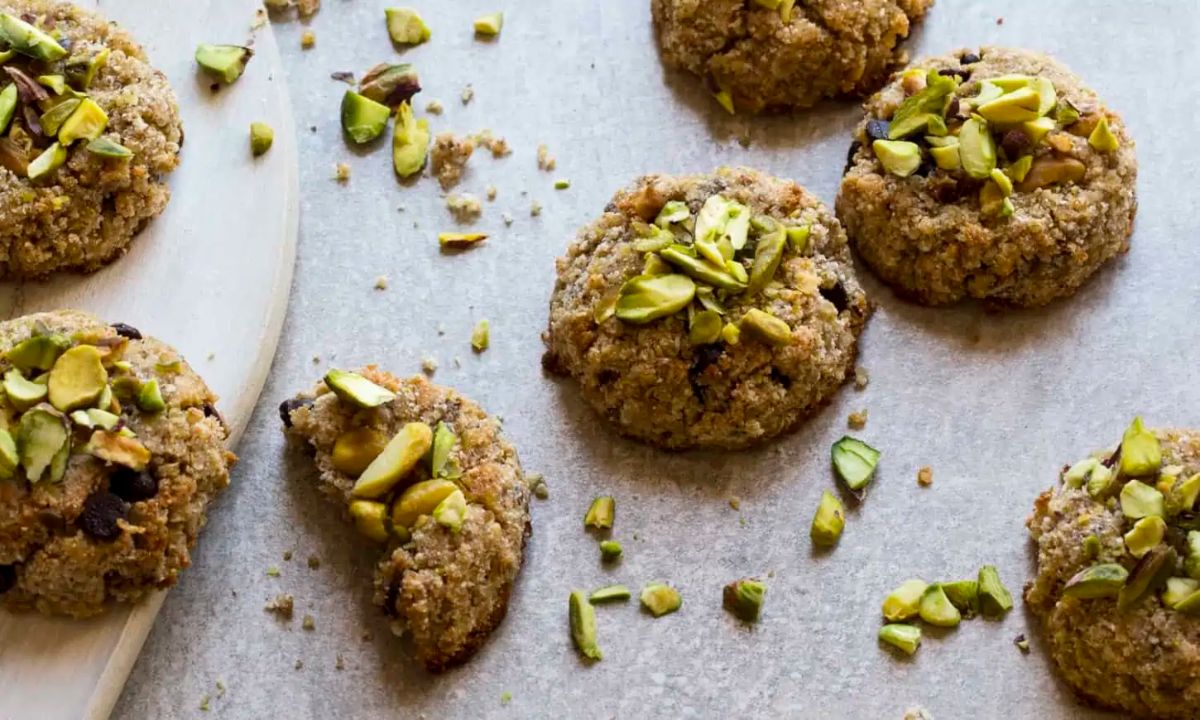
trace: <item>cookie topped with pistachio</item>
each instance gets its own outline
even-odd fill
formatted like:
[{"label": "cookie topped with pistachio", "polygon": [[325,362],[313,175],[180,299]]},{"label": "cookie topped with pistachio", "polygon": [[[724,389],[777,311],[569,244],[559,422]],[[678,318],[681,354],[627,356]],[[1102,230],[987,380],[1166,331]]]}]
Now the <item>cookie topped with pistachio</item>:
[{"label": "cookie topped with pistachio", "polygon": [[866,116],[856,129],[836,209],[856,250],[877,274],[902,295],[928,305],[949,304],[969,297],[1001,305],[1036,306],[1073,293],[1107,261],[1127,250],[1137,206],[1135,145],[1120,117],[1060,62],[1032,51],[987,47],[917,61],[865,104]]},{"label": "cookie topped with pistachio", "polygon": [[551,301],[545,366],[578,380],[586,400],[623,433],[666,448],[742,448],[782,433],[819,406],[843,383],[856,358],[856,343],[870,308],[855,276],[843,231],[834,217],[815,197],[796,184],[744,168],[723,168],[707,175],[650,175],[617,193],[600,218],[584,228],[557,264],[557,280]]},{"label": "cookie topped with pistachio", "polygon": [[1149,428],[1137,417],[1125,431],[1119,445],[1064,466],[1058,486],[1040,495],[1026,524],[1037,547],[1037,574],[1025,591],[1026,606],[1041,620],[1047,647],[1065,681],[1087,701],[1139,717],[1193,719],[1200,699],[1200,481],[1200,431]]},{"label": "cookie topped with pistachio", "polygon": [[305,442],[315,455],[320,489],[337,504],[364,537],[364,547],[374,544],[382,554],[375,572],[375,601],[393,621],[394,632],[411,634],[419,661],[430,671],[440,671],[468,659],[505,616],[512,587],[523,560],[524,545],[530,533],[529,490],[515,450],[500,432],[499,422],[458,393],[418,377],[399,379],[372,366],[355,371],[330,370],[313,390],[283,402],[279,411],[288,434]]},{"label": "cookie topped with pistachio", "polygon": [[84,313],[65,311],[33,315],[0,323],[0,606],[82,617],[102,613],[110,601],[134,602],[152,590],[171,586],[189,562],[189,552],[205,522],[208,502],[227,484],[234,457],[224,448],[229,431],[215,407],[216,397],[175,350],[125,324],[108,325]]},{"label": "cookie topped with pistachio", "polygon": [[0,219],[6,229],[0,241],[0,277],[40,277],[59,270],[93,271],[124,253],[136,232],[165,208],[169,195],[164,176],[176,167],[183,135],[175,96],[163,74],[150,66],[140,46],[123,30],[96,14],[66,3],[43,0],[9,0],[0,2]]}]

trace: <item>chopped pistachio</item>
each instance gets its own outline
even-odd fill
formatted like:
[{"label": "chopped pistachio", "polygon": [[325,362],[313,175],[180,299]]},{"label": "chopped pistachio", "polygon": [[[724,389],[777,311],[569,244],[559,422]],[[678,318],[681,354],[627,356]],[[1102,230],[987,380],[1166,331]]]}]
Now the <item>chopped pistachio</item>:
[{"label": "chopped pistachio", "polygon": [[611,562],[622,556],[623,549],[619,542],[611,540],[605,540],[599,543],[602,560],[606,562]]},{"label": "chopped pistachio", "polygon": [[966,617],[970,618],[979,612],[979,586],[977,580],[958,580],[939,584],[949,601]]},{"label": "chopped pistachio", "polygon": [[305,30],[301,36],[300,44],[303,49],[310,49],[315,46],[316,40],[315,33],[311,30]]},{"label": "chopped pistachio", "polygon": [[1195,579],[1200,580],[1200,531],[1191,530],[1187,532],[1186,541],[1185,557],[1183,566],[1184,570],[1188,577]]},{"label": "chopped pistachio", "polygon": [[571,184],[569,180],[565,179],[559,179],[554,181],[554,188],[558,190],[564,190],[569,188]]},{"label": "chopped pistachio", "polygon": [[387,542],[390,538],[388,523],[387,505],[383,503],[367,500],[352,500],[349,505],[349,512],[358,531],[367,537],[377,542]]},{"label": "chopped pistachio", "polygon": [[1176,512],[1190,512],[1194,509],[1197,500],[1200,495],[1200,472],[1186,479],[1177,487],[1173,489],[1172,495],[1174,502]]},{"label": "chopped pistachio", "polygon": [[20,457],[20,464],[25,470],[28,481],[35,484],[43,480],[58,482],[65,476],[71,442],[71,432],[67,419],[49,405],[43,403],[26,411],[20,418],[16,439]]},{"label": "chopped pistachio", "polygon": [[427,424],[419,422],[412,422],[402,427],[388,443],[383,450],[368,466],[358,478],[351,492],[356,497],[371,499],[381,497],[390,491],[401,479],[412,471],[432,446],[433,431]]},{"label": "chopped pistachio", "polygon": [[721,336],[722,340],[728,344],[733,345],[737,345],[740,341],[740,329],[735,323],[726,323],[722,329]]},{"label": "chopped pistachio", "polygon": [[37,82],[52,91],[54,95],[62,95],[67,89],[66,81],[64,75],[41,75],[36,78]]},{"label": "chopped pistachio", "polygon": [[426,162],[430,140],[429,122],[423,118],[417,121],[413,116],[411,106],[406,102],[402,102],[399,108],[393,136],[393,164],[395,173],[402,178],[407,178],[421,171]]},{"label": "chopped pistachio", "polygon": [[348,89],[343,97],[341,108],[341,123],[343,130],[355,144],[364,144],[376,139],[384,132],[391,114],[391,108]]},{"label": "chopped pistachio", "polygon": [[47,395],[47,386],[42,384],[26,380],[16,368],[11,368],[4,375],[3,384],[4,394],[10,404],[19,411],[23,411],[41,402]]},{"label": "chopped pistachio", "polygon": [[862,491],[871,480],[881,455],[880,451],[857,439],[848,436],[844,436],[832,446],[831,453],[833,465],[839,478],[853,491]]},{"label": "chopped pistachio", "polygon": [[91,153],[101,157],[115,159],[127,159],[133,157],[133,152],[128,148],[110,139],[104,137],[100,137],[88,143],[86,149]]},{"label": "chopped pistachio", "polygon": [[688,306],[695,295],[696,285],[687,275],[674,274],[652,276],[636,276],[622,284],[615,308],[615,316],[623,321],[634,324],[644,324],[660,318],[675,314]]},{"label": "chopped pistachio", "polygon": [[979,600],[981,613],[986,617],[997,617],[1002,615],[1012,608],[1012,597],[1008,590],[1001,581],[997,570],[994,566],[986,565],[981,568],[978,575]]},{"label": "chopped pistachio", "polygon": [[880,640],[910,655],[914,654],[920,646],[921,638],[921,631],[919,627],[913,625],[900,623],[891,623],[881,627],[878,634]]},{"label": "chopped pistachio", "polygon": [[844,528],[845,520],[844,507],[838,498],[826,489],[823,493],[810,527],[810,538],[815,545],[829,547],[836,545]]},{"label": "chopped pistachio", "polygon": [[1091,133],[1088,138],[1088,142],[1091,147],[1101,152],[1115,152],[1120,146],[1119,141],[1111,129],[1108,122],[1107,116],[1101,115],[1100,119]]},{"label": "chopped pistachio", "polygon": [[0,429],[0,479],[7,479],[13,477],[17,468],[20,463],[20,458],[15,440],[7,429]]},{"label": "chopped pistachio", "polygon": [[1156,516],[1142,517],[1135,523],[1133,528],[1124,535],[1124,539],[1127,549],[1134,558],[1141,558],[1163,540],[1166,530],[1166,524],[1162,517]]},{"label": "chopped pistachio", "polygon": [[1014,182],[1019,183],[1024,181],[1032,167],[1033,159],[1033,155],[1025,155],[1006,167],[1003,172],[1007,176]]},{"label": "chopped pistachio", "polygon": [[677,590],[663,583],[648,583],[643,589],[640,595],[640,601],[643,607],[655,617],[659,617],[677,611],[682,603],[681,596]]},{"label": "chopped pistachio", "polygon": [[30,180],[38,180],[48,175],[59,168],[67,159],[67,148],[59,143],[54,142],[28,165],[27,175]]},{"label": "chopped pistachio", "polygon": [[691,217],[691,213],[688,206],[685,202],[677,200],[672,200],[665,203],[655,219],[655,225],[662,228],[667,228],[674,223],[679,223],[684,221]]},{"label": "chopped pistachio", "polygon": [[787,236],[785,228],[780,225],[776,229],[761,236],[758,240],[749,276],[749,282],[746,289],[747,295],[753,295],[763,290],[773,279],[782,260],[784,252],[787,246]]},{"label": "chopped pistachio", "polygon": [[903,583],[889,594],[882,603],[882,615],[889,621],[895,621],[904,620],[918,615],[920,607],[920,602],[928,586],[924,581],[917,579],[911,579]]},{"label": "chopped pistachio", "polygon": [[900,177],[907,177],[917,170],[921,162],[921,151],[919,146],[912,142],[899,140],[876,140],[871,144],[876,156],[887,172]]},{"label": "chopped pistachio", "polygon": [[44,62],[54,62],[67,57],[67,50],[51,35],[14,15],[7,13],[0,13],[0,40],[11,50]]},{"label": "chopped pistachio", "polygon": [[1191,596],[1200,591],[1200,581],[1192,578],[1172,577],[1167,580],[1161,597],[1164,604],[1169,608],[1177,609]]},{"label": "chopped pistachio", "polygon": [[323,378],[325,385],[341,400],[359,408],[367,409],[375,407],[391,401],[396,397],[395,393],[369,380],[365,377],[357,373],[335,369],[330,369]]},{"label": "chopped pistachio", "polygon": [[64,413],[93,405],[107,386],[108,376],[103,366],[100,351],[93,345],[78,345],[66,351],[58,358],[50,372],[48,382],[48,399],[55,408]]},{"label": "chopped pistachio", "polygon": [[1094,499],[1100,500],[1106,498],[1116,490],[1118,477],[1116,473],[1103,464],[1099,464],[1092,471],[1087,481],[1086,488],[1089,495]]},{"label": "chopped pistachio", "polygon": [[247,64],[253,55],[253,51],[247,47],[228,45],[201,44],[196,48],[195,59],[201,68],[226,84],[230,84],[237,80],[243,73]]},{"label": "chopped pistachio", "polygon": [[922,620],[932,625],[940,627],[955,627],[961,622],[961,614],[957,607],[952,603],[940,585],[936,583],[927,587],[919,603],[919,615]]},{"label": "chopped pistachio", "polygon": [[394,527],[412,529],[422,515],[432,515],[441,503],[456,492],[461,492],[453,482],[443,479],[432,479],[418,482],[407,487],[393,505],[391,519]]},{"label": "chopped pistachio", "polygon": [[610,496],[601,496],[594,499],[585,515],[584,526],[600,529],[612,529],[615,513],[615,499]]},{"label": "chopped pistachio", "polygon": [[811,231],[811,227],[807,225],[798,227],[787,227],[785,231],[787,236],[788,242],[794,252],[798,254],[802,253],[806,250]]},{"label": "chopped pistachio", "polygon": [[445,248],[458,249],[470,248],[487,239],[488,235],[481,233],[466,233],[444,232],[438,234],[438,241],[440,246]]},{"label": "chopped pistachio", "polygon": [[359,477],[371,463],[385,448],[389,438],[377,430],[365,427],[350,430],[339,435],[335,441],[331,454],[331,462],[335,470],[354,478]]},{"label": "chopped pistachio", "polygon": [[1145,597],[1155,592],[1173,575],[1178,559],[1175,549],[1166,545],[1158,545],[1142,557],[1129,574],[1124,586],[1118,594],[1117,607],[1122,610],[1135,606]]},{"label": "chopped pistachio", "polygon": [[[660,251],[662,258],[679,269],[689,277],[717,288],[733,292],[741,292],[746,288],[747,280],[740,280],[730,272],[730,267],[719,267],[710,262],[695,255],[695,251],[691,247],[680,245],[672,245]],[[740,268],[735,262],[732,266]]]},{"label": "chopped pistachio", "polygon": [[18,90],[15,83],[11,83],[0,92],[0,133],[6,132],[10,124],[18,104]]},{"label": "chopped pistachio", "polygon": [[488,349],[490,342],[490,322],[486,319],[482,319],[477,322],[472,331],[471,340],[471,346],[474,352],[479,353]]},{"label": "chopped pistachio", "polygon": [[937,166],[942,169],[952,171],[961,168],[961,162],[959,152],[959,147],[956,142],[955,144],[946,146],[930,148],[930,154]]},{"label": "chopped pistachio", "polygon": [[745,246],[748,236],[751,217],[750,209],[742,203],[728,199],[719,194],[714,194],[706,199],[697,216],[694,233],[696,240],[718,242],[722,240],[728,240],[734,250],[740,250]]},{"label": "chopped pistachio", "polygon": [[965,122],[959,132],[959,150],[962,168],[971,178],[982,180],[990,178],[991,172],[996,166],[996,145],[987,125],[982,119],[972,117]]},{"label": "chopped pistachio", "polygon": [[1098,536],[1092,534],[1085,538],[1082,545],[1084,556],[1088,559],[1094,559],[1098,557],[1102,549],[1102,544]]},{"label": "chopped pistachio", "polygon": [[599,603],[628,600],[631,596],[631,591],[624,585],[617,584],[600,588],[592,592],[588,597],[588,601],[593,604]]},{"label": "chopped pistachio", "polygon": [[396,64],[380,63],[369,69],[359,82],[359,91],[361,95],[375,102],[392,107],[396,107],[405,102],[410,102],[412,97],[421,90],[418,74],[412,64],[402,63]]},{"label": "chopped pistachio", "polygon": [[1005,198],[1013,193],[1013,184],[1011,178],[998,168],[993,168],[990,177],[990,181],[995,184]]},{"label": "chopped pistachio", "polygon": [[986,121],[1003,124],[1016,124],[1036,120],[1040,115],[1041,97],[1038,91],[1032,87],[1023,87],[1006,93],[995,99],[979,105],[976,110]]},{"label": "chopped pistachio", "polygon": [[390,37],[393,42],[398,44],[417,45],[426,41],[432,36],[429,28],[415,9],[404,7],[397,8],[386,8],[385,13],[387,28]]},{"label": "chopped pistachio", "polygon": [[1130,477],[1141,477],[1154,474],[1159,470],[1162,460],[1160,443],[1154,433],[1146,429],[1141,417],[1135,417],[1130,426],[1125,431],[1120,447],[1120,467],[1123,474]]},{"label": "chopped pistachio", "polygon": [[590,659],[595,660],[602,660],[602,653],[597,644],[595,610],[581,590],[572,590],[569,597],[569,618],[573,642],[581,654]]},{"label": "chopped pistachio", "polygon": [[721,90],[713,94],[714,98],[722,108],[726,110],[731,115],[735,114],[735,108],[732,97],[728,91]]},{"label": "chopped pistachio", "polygon": [[796,2],[796,0],[781,0],[779,8],[781,21],[786,25],[791,22],[793,9]]},{"label": "chopped pistachio", "polygon": [[439,421],[435,429],[429,460],[430,472],[433,477],[441,477],[449,474],[452,465],[450,455],[458,441],[458,437],[451,426],[445,422]]},{"label": "chopped pistachio", "polygon": [[257,157],[262,155],[269,151],[273,143],[274,136],[274,132],[272,127],[265,123],[256,121],[251,123],[250,128],[250,143],[253,156]]},{"label": "chopped pistachio", "polygon": [[789,344],[792,338],[792,330],[783,320],[756,308],[750,308],[738,323],[741,330],[748,331],[750,335],[772,346],[783,346]]},{"label": "chopped pistachio", "polygon": [[431,513],[434,521],[456,533],[460,532],[462,525],[465,520],[468,507],[464,494],[461,489],[456,488],[437,505]]},{"label": "chopped pistachio", "polygon": [[1044,155],[1033,160],[1029,169],[1024,178],[1019,181],[1018,189],[1022,192],[1030,192],[1034,190],[1056,184],[1062,184],[1081,181],[1086,173],[1086,166],[1081,162],[1073,158]]},{"label": "chopped pistachio", "polygon": [[166,409],[166,405],[161,393],[160,387],[157,379],[152,379],[142,384],[136,399],[136,404],[143,412],[150,413],[155,413],[160,412]]},{"label": "chopped pistachio", "polygon": [[1081,488],[1091,475],[1096,468],[1101,466],[1099,459],[1092,457],[1088,457],[1076,463],[1068,468],[1064,473],[1062,479],[1065,485],[1074,488]]},{"label": "chopped pistachio", "polygon": [[1120,494],[1120,501],[1122,512],[1128,519],[1137,519],[1155,516],[1160,517],[1164,516],[1164,497],[1157,489],[1137,480],[1131,480],[1122,487]]},{"label": "chopped pistachio", "polygon": [[503,12],[494,12],[476,18],[474,22],[474,29],[477,34],[492,37],[499,35],[501,31],[503,22]]},{"label": "chopped pistachio", "polygon": [[25,373],[34,370],[50,370],[60,355],[71,347],[71,341],[67,337],[57,334],[36,334],[31,337],[17,344],[4,354],[4,358],[13,364],[17,368]]},{"label": "chopped pistachio", "polygon": [[723,604],[726,609],[741,620],[752,623],[758,621],[764,601],[766,589],[765,585],[761,580],[750,578],[744,578],[730,583],[725,586],[723,592]]},{"label": "chopped pistachio", "polygon": [[934,69],[925,74],[925,84],[922,89],[906,98],[900,105],[892,116],[888,130],[888,140],[898,140],[925,129],[930,119],[935,117],[940,120],[946,97],[958,87],[957,78],[939,75]]},{"label": "chopped pistachio", "polygon": [[703,345],[717,342],[720,338],[723,323],[721,317],[717,312],[710,310],[704,310],[693,314],[689,322],[689,342],[693,345]]}]

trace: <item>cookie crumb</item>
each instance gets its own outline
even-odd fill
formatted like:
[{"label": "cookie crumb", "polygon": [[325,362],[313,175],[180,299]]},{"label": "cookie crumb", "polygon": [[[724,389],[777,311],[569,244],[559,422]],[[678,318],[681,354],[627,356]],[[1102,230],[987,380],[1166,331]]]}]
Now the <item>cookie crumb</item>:
[{"label": "cookie crumb", "polygon": [[302,660],[298,659],[295,662],[294,667],[297,671],[303,668],[304,664]]},{"label": "cookie crumb", "polygon": [[430,164],[432,172],[437,178],[442,188],[447,190],[457,185],[465,171],[465,167],[475,148],[474,141],[469,137],[456,137],[452,132],[446,132],[436,135],[430,153]]},{"label": "cookie crumb", "polygon": [[293,550],[285,550],[282,555],[284,561],[290,561],[293,556]]},{"label": "cookie crumb", "polygon": [[549,155],[548,147],[544,144],[539,144],[537,148],[537,162],[538,168],[544,171],[553,171],[556,167],[556,159]]},{"label": "cookie crumb", "polygon": [[534,496],[542,500],[548,499],[549,495],[549,490],[542,473],[530,473],[525,476],[526,482]]},{"label": "cookie crumb", "polygon": [[868,419],[868,411],[864,409],[859,411],[850,413],[847,420],[848,426],[852,429],[861,429],[866,426]]},{"label": "cookie crumb", "polygon": [[495,185],[488,185],[485,191],[488,201],[493,201],[497,198],[498,190]]},{"label": "cookie crumb", "polygon": [[932,484],[933,480],[933,473],[930,466],[924,466],[919,469],[917,476],[917,483],[921,486],[926,487]]},{"label": "cookie crumb", "polygon": [[424,357],[421,362],[421,369],[424,374],[431,376],[436,373],[438,366],[436,359],[429,357]]},{"label": "cookie crumb", "polygon": [[294,611],[294,596],[288,593],[281,593],[274,598],[268,601],[264,606],[264,610],[275,614],[286,619],[291,619]]},{"label": "cookie crumb", "polygon": [[217,690],[217,698],[223,698],[226,692],[226,687],[222,679],[216,679],[215,686]]},{"label": "cookie crumb", "polygon": [[501,705],[506,705],[510,703],[512,699],[512,693],[507,691],[501,693],[500,699]]},{"label": "cookie crumb", "polygon": [[313,616],[307,614],[303,617],[302,624],[302,628],[307,631],[311,631],[315,630],[315,620]]},{"label": "cookie crumb", "polygon": [[363,631],[360,637],[361,641],[366,642],[370,642],[373,638],[373,633],[370,631]]},{"label": "cookie crumb", "polygon": [[1027,654],[1030,652],[1030,645],[1024,633],[1017,635],[1014,639],[1014,643],[1022,653]]},{"label": "cookie crumb", "polygon": [[512,153],[507,141],[504,138],[495,136],[490,129],[484,129],[475,135],[473,139],[476,144],[489,150],[495,158],[500,158]]},{"label": "cookie crumb", "polygon": [[740,498],[737,496],[731,496],[728,501],[729,506],[736,511],[740,511]]},{"label": "cookie crumb", "polygon": [[315,46],[316,38],[315,33],[310,30],[305,30],[301,36],[300,43],[302,49],[310,49]]},{"label": "cookie crumb", "polygon": [[870,378],[867,369],[862,366],[856,366],[854,370],[854,384],[856,389],[860,390],[864,389],[868,386]]},{"label": "cookie crumb", "polygon": [[276,566],[271,566],[267,568],[266,573],[267,576],[275,578],[280,576],[280,569]]},{"label": "cookie crumb", "polygon": [[205,695],[202,700],[199,706],[199,709],[204,712],[208,712],[210,709],[210,695]]},{"label": "cookie crumb", "polygon": [[338,163],[335,167],[335,177],[338,182],[343,183],[348,182],[350,175],[350,168],[348,164],[344,163]]},{"label": "cookie crumb", "polygon": [[476,196],[469,194],[452,194],[446,198],[446,206],[458,223],[469,223],[479,218],[482,213],[482,204]]},{"label": "cookie crumb", "polygon": [[917,707],[913,707],[905,711],[903,718],[903,720],[933,720],[933,715],[923,708]]},{"label": "cookie crumb", "polygon": [[335,657],[335,669],[339,671],[344,670],[345,664],[343,656],[341,653],[337,653]]},{"label": "cookie crumb", "polygon": [[1005,18],[1001,16],[996,18],[996,25],[1003,25],[1005,21]]},{"label": "cookie crumb", "polygon": [[382,291],[387,289],[388,285],[388,280],[387,276],[380,275],[382,276],[377,277],[374,283],[374,289]]},{"label": "cookie crumb", "polygon": [[433,99],[428,102],[425,107],[425,111],[430,114],[437,115],[441,115],[444,109],[443,105],[439,100]]},{"label": "cookie crumb", "polygon": [[268,16],[265,8],[259,8],[255,10],[254,19],[251,25],[251,30],[255,31],[266,25],[268,21]]},{"label": "cookie crumb", "polygon": [[460,96],[463,105],[467,105],[473,100],[475,92],[472,85],[468,84],[462,91]]},{"label": "cookie crumb", "polygon": [[314,555],[310,555],[307,560],[307,564],[309,568],[314,570],[320,567],[320,558]]},{"label": "cookie crumb", "polygon": [[540,215],[542,210],[542,206],[537,200],[533,200],[531,204],[530,211],[530,215],[535,217]]}]

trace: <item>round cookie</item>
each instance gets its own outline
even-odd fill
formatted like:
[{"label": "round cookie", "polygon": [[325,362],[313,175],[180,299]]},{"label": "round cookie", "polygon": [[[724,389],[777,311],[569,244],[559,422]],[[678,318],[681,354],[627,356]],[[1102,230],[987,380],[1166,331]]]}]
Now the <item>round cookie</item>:
[{"label": "round cookie", "polygon": [[844,233],[828,209],[799,185],[752,170],[723,168],[709,175],[646,175],[615,195],[599,219],[582,229],[565,256],[557,261],[557,280],[551,300],[545,364],[548,369],[578,379],[585,399],[623,433],[665,448],[745,448],[786,431],[825,402],[853,369],[858,337],[870,312],[867,299],[855,276]]},{"label": "round cookie", "polygon": [[9,44],[12,55],[3,66],[0,108],[12,108],[11,121],[0,126],[0,278],[37,278],[59,270],[93,271],[121,255],[141,228],[164,209],[170,196],[163,176],[175,169],[183,136],[175,96],[163,74],[150,66],[140,46],[124,31],[98,15],[64,3],[41,0],[0,0],[0,47]]},{"label": "round cookie", "polygon": [[419,661],[436,673],[468,659],[505,616],[514,581],[522,565],[524,546],[530,532],[529,491],[515,449],[500,432],[499,422],[460,394],[419,377],[399,379],[370,365],[355,373],[332,371],[311,391],[284,402],[279,409],[288,433],[304,440],[315,454],[320,490],[345,509],[360,531],[385,549],[376,569],[375,600],[392,619],[395,634],[411,633]]},{"label": "round cookie", "polygon": [[1200,615],[1200,518],[1194,509],[1200,489],[1200,432],[1188,430],[1146,430],[1138,418],[1127,432],[1118,451],[1099,454],[1062,470],[1060,485],[1040,495],[1026,524],[1037,546],[1037,574],[1025,590],[1026,605],[1041,620],[1046,646],[1064,680],[1086,701],[1140,717],[1184,720],[1194,718],[1200,701]]},{"label": "round cookie", "polygon": [[1030,51],[985,47],[977,53],[964,51],[915,63],[865,104],[866,116],[857,129],[835,208],[857,252],[875,272],[898,293],[923,304],[944,305],[970,297],[998,305],[1037,306],[1073,293],[1107,261],[1127,250],[1137,205],[1135,189],[1137,169],[1134,144],[1121,118],[1057,60]]},{"label": "round cookie", "polygon": [[133,602],[155,589],[170,587],[190,561],[189,552],[206,520],[207,505],[228,482],[234,456],[224,448],[229,432],[214,406],[217,398],[172,348],[124,324],[109,325],[81,312],[65,311],[32,315],[0,323],[0,373],[4,390],[0,404],[0,605],[79,617],[101,614],[109,601]]},{"label": "round cookie", "polygon": [[798,3],[793,0],[651,0],[651,8],[663,59],[668,65],[695,73],[705,79],[723,105],[732,112],[782,111],[813,106],[823,98],[864,94],[881,86],[894,64],[905,62],[899,45],[932,4],[934,0],[826,0]]}]

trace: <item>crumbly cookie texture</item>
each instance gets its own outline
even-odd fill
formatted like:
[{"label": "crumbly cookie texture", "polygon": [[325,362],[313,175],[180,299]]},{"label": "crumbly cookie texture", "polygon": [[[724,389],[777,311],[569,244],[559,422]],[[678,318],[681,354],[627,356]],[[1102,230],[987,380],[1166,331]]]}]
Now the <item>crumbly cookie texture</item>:
[{"label": "crumbly cookie texture", "polygon": [[[1103,265],[1127,250],[1137,207],[1135,145],[1120,117],[1058,61],[1031,51],[986,47],[918,61],[865,104],[866,116],[855,132],[836,207],[853,246],[875,273],[902,296],[931,306],[978,298],[994,305],[1038,306],[1072,294]],[[933,82],[957,85],[937,109],[935,122],[899,139],[894,131],[905,100],[920,97],[929,85],[928,70]],[[990,107],[981,100],[1002,91],[1005,97]],[[1040,113],[1036,121],[1004,122],[1007,112],[1018,120]],[[1020,75],[1036,84],[1028,88],[1012,78]],[[1049,101],[1039,109],[1038,95]]]},{"label": "crumbly cookie texture", "polygon": [[98,15],[69,4],[40,0],[0,1],[0,11],[37,23],[37,27],[70,43],[68,56],[50,63],[17,54],[4,65],[28,76],[65,75],[68,62],[92,60],[107,50],[107,61],[97,63],[91,84],[75,83],[108,117],[100,138],[120,144],[133,154],[127,158],[106,157],[88,150],[88,137],[70,143],[63,165],[34,181],[28,178],[28,166],[50,146],[53,139],[44,136],[44,108],[68,96],[33,82],[34,92],[40,86],[48,98],[34,106],[23,100],[0,142],[0,277],[18,278],[41,277],[58,270],[93,271],[121,255],[145,224],[164,210],[170,196],[164,176],[176,167],[183,136],[176,99],[164,74],[150,66],[140,46],[123,30]]},{"label": "crumbly cookie texture", "polygon": [[[829,399],[854,367],[857,339],[869,314],[868,301],[855,276],[844,233],[826,206],[797,184],[743,168],[722,168],[709,175],[646,175],[615,195],[600,218],[581,230],[565,256],[557,260],[557,279],[551,300],[545,367],[579,380],[584,398],[623,433],[665,448],[743,448],[785,432]],[[724,267],[714,267],[713,252],[726,259]],[[649,318],[637,314],[647,309],[656,311]],[[660,315],[656,303],[669,305]],[[713,280],[731,289],[713,288]]]},{"label": "crumbly cookie texture", "polygon": [[717,92],[727,92],[735,112],[754,112],[811,107],[823,98],[864,94],[880,87],[891,68],[905,58],[899,46],[932,4],[933,0],[825,0],[799,3],[785,2],[773,10],[751,0],[651,0],[651,7],[664,62],[704,77]]},{"label": "crumbly cookie texture", "polygon": [[152,590],[171,586],[190,561],[189,552],[205,522],[208,503],[227,485],[234,456],[224,448],[229,433],[215,406],[217,399],[195,372],[172,348],[125,325],[110,326],[85,313],[67,311],[32,315],[0,323],[0,373],[5,391],[0,408],[0,602],[4,607],[83,617],[102,613],[111,601],[134,602]]},{"label": "crumbly cookie texture", "polygon": [[1026,605],[1041,621],[1046,646],[1064,680],[1086,701],[1140,717],[1179,720],[1194,718],[1200,699],[1200,619],[1195,615],[1200,596],[1191,593],[1200,587],[1200,548],[1195,501],[1200,482],[1200,433],[1192,430],[1142,430],[1141,443],[1152,436],[1161,452],[1161,461],[1144,464],[1136,481],[1130,477],[1121,456],[1129,454],[1129,432],[1117,453],[1105,452],[1063,470],[1061,484],[1039,496],[1026,523],[1037,548],[1037,574],[1024,590]]},{"label": "crumbly cookie texture", "polygon": [[[331,500],[348,509],[358,527],[385,548],[376,569],[375,600],[391,618],[396,634],[410,633],[420,662],[435,673],[467,660],[505,616],[512,587],[522,564],[524,545],[530,533],[529,493],[515,448],[502,436],[498,421],[462,395],[418,377],[399,379],[370,365],[355,374],[395,396],[373,408],[362,408],[332,392],[325,382],[281,405],[281,414],[290,434],[305,441],[315,454],[320,488]],[[394,440],[415,425],[452,434],[453,444],[435,440],[436,448],[380,494],[363,495],[361,480],[375,471],[361,467],[379,456],[383,445],[361,450],[365,437]],[[442,517],[444,493],[439,493],[438,507],[417,508],[419,489],[442,485],[466,501],[458,510]],[[354,467],[347,467],[350,453],[359,458]],[[369,517],[372,508],[378,510],[378,522]]]}]

